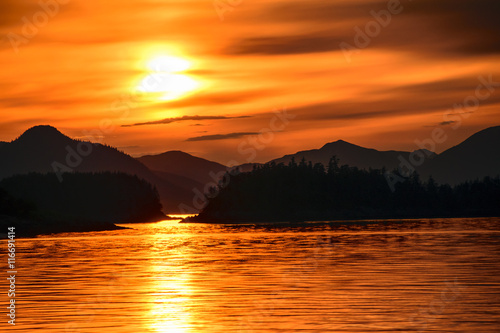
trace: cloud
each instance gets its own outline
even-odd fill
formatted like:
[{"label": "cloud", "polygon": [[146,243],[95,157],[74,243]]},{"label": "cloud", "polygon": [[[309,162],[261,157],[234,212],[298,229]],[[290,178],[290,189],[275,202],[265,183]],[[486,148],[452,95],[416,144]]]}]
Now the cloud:
[{"label": "cloud", "polygon": [[183,121],[191,121],[214,120],[222,120],[235,119],[248,118],[252,116],[233,116],[235,117],[227,116],[200,116],[196,115],[194,116],[186,116],[170,118],[166,118],[161,120],[145,122],[138,123],[127,125],[122,125],[122,127],[127,127],[147,125],[166,124]]},{"label": "cloud", "polygon": [[336,51],[339,49],[339,45],[344,39],[340,36],[331,35],[327,32],[314,32],[306,34],[283,36],[248,38],[242,40],[235,45],[231,46],[227,49],[227,53],[232,55],[253,54],[273,55],[294,54],[300,54],[326,52]]},{"label": "cloud", "polygon": [[443,126],[455,124],[457,121],[444,121],[440,123],[438,124],[442,126]]},{"label": "cloud", "polygon": [[[437,94],[441,95],[447,93],[454,93],[459,92],[465,94],[473,93],[479,82],[477,77],[473,76],[469,76],[465,77],[453,77],[441,80],[434,80],[421,83],[404,85],[396,87],[390,89],[390,92],[401,95],[402,94],[406,95],[411,94],[415,97],[425,95],[427,96]],[[378,94],[387,92],[387,89],[379,89],[374,92]]]},{"label": "cloud", "polygon": [[184,141],[207,141],[218,140],[233,139],[251,135],[256,135],[260,133],[256,132],[235,132],[237,133],[221,134],[209,135],[194,137],[189,138]]},{"label": "cloud", "polygon": [[36,11],[41,9],[36,2],[25,1],[11,0],[2,0],[0,3],[0,28],[14,26],[22,26],[23,24],[22,18],[25,16],[29,17],[35,13]]},{"label": "cloud", "polygon": [[[440,111],[447,112],[452,111],[455,105],[461,105],[465,98],[474,93],[474,87],[468,90],[448,94],[444,94],[438,90],[433,93],[429,91],[424,98],[418,91],[429,88],[424,85],[416,86],[408,86],[408,93],[401,93],[391,94],[388,98],[376,101],[352,101],[348,100],[342,101],[333,101],[302,106],[292,109],[291,112],[299,117],[303,121],[313,121],[348,120],[352,121],[378,118],[397,117],[405,115],[414,115],[435,114]],[[500,104],[500,95],[497,94],[481,102],[480,106],[496,105]],[[435,83],[430,83],[431,87]]]},{"label": "cloud", "polygon": [[452,125],[458,122],[456,121],[443,121],[437,124],[431,125],[426,125],[422,127],[431,128],[435,128],[439,126],[445,126]]},{"label": "cloud", "polygon": [[[466,56],[470,55],[500,53],[500,44],[497,37],[500,33],[500,21],[497,16],[500,11],[500,2],[496,0],[478,0],[474,1],[464,0],[421,0],[417,1],[401,1],[403,10],[400,14],[392,15],[389,24],[385,27],[381,27],[380,33],[373,37],[367,47],[398,50],[435,56],[437,54],[444,56],[455,54]],[[268,34],[264,36],[253,36],[234,41],[225,49],[225,53],[234,55],[255,54],[268,55],[301,54],[335,51],[340,51],[339,43],[344,42],[354,45],[355,28],[359,27],[362,31],[368,22],[375,21],[372,12],[379,13],[387,8],[387,0],[368,0],[351,3],[334,3],[328,4],[318,0],[283,4],[271,3],[260,12],[252,17],[253,21],[262,24],[287,24],[291,27],[286,34]]]}]

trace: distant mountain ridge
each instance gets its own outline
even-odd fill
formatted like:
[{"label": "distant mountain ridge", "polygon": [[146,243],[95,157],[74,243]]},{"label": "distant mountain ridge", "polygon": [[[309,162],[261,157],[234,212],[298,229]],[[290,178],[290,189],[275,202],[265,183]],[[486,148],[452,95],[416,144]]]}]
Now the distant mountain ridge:
[{"label": "distant mountain ridge", "polygon": [[[156,155],[147,155],[135,159],[115,148],[93,142],[89,156],[82,156],[81,160],[72,170],[84,172],[117,171],[139,176],[157,187],[166,213],[179,212],[179,205],[184,204],[190,206],[198,192],[203,192],[208,184],[212,184],[228,169],[224,165],[188,154],[181,151],[169,151]],[[417,170],[424,179],[432,175],[437,182],[455,184],[468,180],[473,180],[488,176],[494,177],[500,174],[500,125],[480,131],[458,145],[438,154],[422,152],[430,157]],[[53,163],[67,164],[68,151],[78,151],[78,145],[91,144],[72,139],[50,126],[44,125],[31,128],[11,142],[0,142],[0,179],[16,174],[23,174],[31,172],[54,172]],[[302,151],[269,161],[288,164],[293,157],[298,164],[302,159],[327,165],[332,156],[337,156],[340,165],[345,164],[364,169],[379,169],[384,167],[389,171],[398,168],[401,159],[408,160],[411,153],[403,151],[380,151],[355,145],[341,140],[324,144],[321,148]],[[251,170],[253,163],[240,166],[243,172]]]},{"label": "distant mountain ridge", "polygon": [[421,169],[419,170],[423,177],[427,177],[431,176],[440,183],[457,184],[469,180],[480,179],[487,176],[494,177],[500,175],[500,126],[496,126],[485,129],[474,134],[461,143],[439,154],[433,159],[423,165]]},{"label": "distant mountain ridge", "polygon": [[[414,169],[424,178],[433,177],[438,183],[454,185],[470,180],[476,180],[485,177],[495,177],[500,175],[500,125],[479,131],[461,143],[439,154],[434,153],[427,150],[416,150],[426,157],[422,165],[413,165]],[[339,163],[364,169],[380,169],[384,166],[388,172],[400,168],[401,160],[410,161],[410,152],[400,151],[379,151],[358,146],[341,140],[326,144],[322,148],[297,152],[271,161],[271,162],[288,164],[293,157],[297,163],[303,159],[316,163],[323,163],[326,167],[331,156],[335,156],[339,159]]]},{"label": "distant mountain ridge", "polygon": [[[493,177],[500,174],[499,150],[500,146],[500,126],[486,129],[477,133],[462,143],[439,154],[423,149],[416,150],[415,153],[426,156],[423,165],[415,166],[415,170],[424,178],[431,176],[439,183],[457,184],[464,181],[479,179],[485,176]],[[402,160],[409,161],[412,152],[391,150],[385,151],[362,147],[342,140],[338,140],[325,144],[321,148],[302,151],[269,161],[277,164],[282,163],[288,164],[293,158],[297,163],[304,159],[313,163],[321,163],[326,166],[332,156],[337,156],[340,165],[344,164],[364,169],[384,169],[391,171],[400,168]],[[225,167],[221,164],[209,161],[178,151],[172,151],[161,154],[145,156],[137,159],[156,172],[165,172],[194,179],[202,186],[214,180],[206,175],[211,171],[215,173],[224,171]],[[242,172],[251,171],[254,165],[259,165],[263,163],[247,163],[239,167]],[[177,158],[182,161],[175,165]]]},{"label": "distant mountain ridge", "polygon": [[[116,171],[139,176],[157,187],[163,207],[165,212],[177,211],[177,203],[184,200],[191,200],[192,194],[187,190],[159,177],[141,163],[130,156],[111,147],[96,143],[91,144],[91,152],[88,156],[81,156],[77,159],[78,143],[90,144],[82,141],[74,140],[66,136],[53,127],[45,125],[41,125],[29,129],[18,138],[9,143],[0,146],[0,179],[17,174],[24,174],[32,172],[38,172],[43,173],[54,172],[54,164],[68,167],[74,171],[85,172]],[[67,157],[71,155],[69,160],[72,164],[68,165]],[[69,155],[70,151],[74,152]]]},{"label": "distant mountain ridge", "polygon": [[213,181],[213,178],[210,173],[218,174],[225,171],[227,167],[219,163],[200,158],[181,151],[176,150],[174,151],[169,151],[156,155],[145,155],[136,159],[151,170],[165,172],[171,174],[189,178],[203,185]]},{"label": "distant mountain ridge", "polygon": [[[316,163],[321,163],[327,166],[332,156],[336,156],[340,165],[344,165],[354,166],[363,169],[380,169],[385,168],[391,170],[398,167],[399,163],[399,157],[401,156],[407,160],[411,152],[401,151],[380,151],[355,145],[342,140],[339,140],[334,142],[328,143],[319,149],[300,151],[294,154],[286,155],[280,158],[272,160],[271,162],[288,164],[293,157],[297,163],[304,159]],[[435,156],[434,152],[429,155]]]}]

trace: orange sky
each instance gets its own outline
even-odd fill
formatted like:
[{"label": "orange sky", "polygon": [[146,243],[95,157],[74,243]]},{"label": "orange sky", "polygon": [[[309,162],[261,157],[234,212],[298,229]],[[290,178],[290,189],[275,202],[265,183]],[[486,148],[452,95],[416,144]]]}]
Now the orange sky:
[{"label": "orange sky", "polygon": [[[219,11],[207,0],[86,1],[80,0],[42,0],[50,5],[44,10],[37,1],[2,0],[0,7],[0,66],[0,141],[11,141],[32,125],[50,124],[71,137],[85,138],[87,133],[102,134],[105,142],[135,156],[178,149],[223,163],[264,161],[300,150],[318,148],[326,143],[340,139],[371,148],[417,150],[414,141],[429,138],[434,127],[442,127],[449,137],[435,148],[438,152],[455,145],[476,131],[500,124],[500,84],[482,89],[478,107],[452,111],[453,105],[473,101],[480,78],[500,83],[500,24],[497,16],[500,6],[497,0],[426,0],[393,2],[374,0],[334,0],[284,1],[278,0],[216,1]],[[255,161],[241,153],[243,145],[252,145],[252,135],[268,128],[276,110],[283,109],[295,117],[259,147]],[[138,86],[147,78],[168,81],[167,85],[160,84],[160,94]],[[366,38],[355,39],[358,30],[367,33]],[[344,52],[340,47],[347,44],[357,49]],[[163,62],[150,63],[153,59],[170,59]],[[378,13],[381,24],[376,22],[373,13]]]}]

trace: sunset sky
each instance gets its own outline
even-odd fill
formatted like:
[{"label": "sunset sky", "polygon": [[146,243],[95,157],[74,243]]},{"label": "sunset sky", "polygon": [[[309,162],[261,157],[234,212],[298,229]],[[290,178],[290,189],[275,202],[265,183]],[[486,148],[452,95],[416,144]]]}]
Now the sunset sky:
[{"label": "sunset sky", "polygon": [[[103,134],[103,141],[134,156],[173,150],[181,150],[222,163],[235,159],[244,162],[261,162],[300,150],[318,148],[326,143],[340,139],[375,149],[416,150],[415,140],[428,139],[436,126],[445,130],[448,139],[436,147],[437,153],[455,145],[477,131],[500,123],[500,2],[496,0],[390,0],[310,0],[306,1],[260,0],[228,1],[194,0],[91,1],[75,0],[41,0],[48,5],[43,9],[38,1],[2,0],[0,4],[0,87],[0,141],[11,141],[31,126],[48,123],[70,137],[84,139],[88,133]],[[270,126],[274,113],[284,109],[295,117],[262,146],[255,161],[247,161],[237,147]],[[488,81],[498,82],[487,87],[476,88]],[[467,108],[453,107],[469,101]]]}]

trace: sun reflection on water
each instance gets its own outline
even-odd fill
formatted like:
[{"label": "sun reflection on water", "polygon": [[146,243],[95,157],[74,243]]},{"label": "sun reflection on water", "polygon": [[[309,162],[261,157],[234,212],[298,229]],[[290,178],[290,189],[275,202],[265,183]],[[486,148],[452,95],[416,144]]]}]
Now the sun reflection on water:
[{"label": "sun reflection on water", "polygon": [[179,271],[178,263],[175,258],[185,258],[190,255],[187,253],[173,253],[167,249],[167,244],[171,243],[171,239],[164,239],[158,234],[158,239],[152,257],[154,261],[151,265],[151,276],[155,279],[150,288],[150,299],[149,303],[151,306],[149,313],[151,331],[162,333],[186,333],[191,332],[190,327],[191,315],[188,309],[188,305],[191,299],[192,292],[189,286],[189,274],[184,271]]}]

